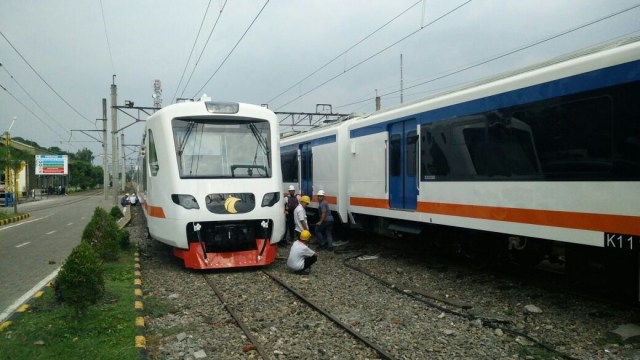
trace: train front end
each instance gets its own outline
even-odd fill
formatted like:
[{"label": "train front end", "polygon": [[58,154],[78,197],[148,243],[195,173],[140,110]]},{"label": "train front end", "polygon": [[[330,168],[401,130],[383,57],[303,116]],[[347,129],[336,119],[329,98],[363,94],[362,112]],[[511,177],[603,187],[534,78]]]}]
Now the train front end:
[{"label": "train front end", "polygon": [[186,268],[200,269],[263,266],[274,262],[277,250],[276,244],[284,237],[285,221],[280,190],[281,182],[278,142],[278,124],[275,113],[256,105],[204,101],[170,106],[147,125],[149,173],[145,201],[150,237],[172,246],[174,254],[183,260]]}]

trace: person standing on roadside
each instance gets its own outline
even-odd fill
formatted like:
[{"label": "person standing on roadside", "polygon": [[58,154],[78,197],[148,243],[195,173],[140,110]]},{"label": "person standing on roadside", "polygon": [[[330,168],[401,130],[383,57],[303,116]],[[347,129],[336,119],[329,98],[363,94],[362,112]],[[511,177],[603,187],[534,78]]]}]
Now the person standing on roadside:
[{"label": "person standing on roadside", "polygon": [[299,200],[300,196],[295,193],[295,187],[291,184],[288,189],[288,194],[286,197],[285,205],[285,209],[287,229],[289,240],[292,243],[297,240],[295,232],[294,211],[299,204]]},{"label": "person standing on roadside", "polygon": [[334,220],[328,203],[325,199],[325,193],[323,190],[319,190],[317,194],[319,205],[318,209],[320,216],[319,220],[316,224],[316,233],[319,245],[319,249],[326,249],[330,251],[334,251],[332,233]]},{"label": "person standing on roadside", "polygon": [[309,196],[304,195],[300,197],[299,204],[294,210],[294,217],[296,237],[298,240],[300,237],[300,233],[305,230],[309,230],[308,221],[307,223],[306,207],[310,204],[310,200]]}]

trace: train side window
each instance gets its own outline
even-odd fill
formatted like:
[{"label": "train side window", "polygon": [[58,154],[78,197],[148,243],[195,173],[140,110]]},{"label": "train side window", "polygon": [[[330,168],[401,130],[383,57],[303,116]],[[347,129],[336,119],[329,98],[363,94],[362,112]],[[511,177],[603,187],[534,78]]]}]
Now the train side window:
[{"label": "train side window", "polygon": [[392,135],[390,141],[389,153],[390,161],[390,176],[401,176],[401,135]]},{"label": "train side window", "polygon": [[282,151],[281,154],[281,165],[283,177],[283,182],[298,182],[298,170],[297,151]]},{"label": "train side window", "polygon": [[[442,132],[439,139],[429,123],[421,126],[421,143],[420,147],[421,155],[421,180],[433,179],[446,176],[450,174],[450,168],[442,147],[446,145],[446,138]],[[441,142],[442,146],[438,143]]]},{"label": "train side window", "polygon": [[530,135],[530,131],[526,125],[517,119],[509,119],[511,121],[491,119],[492,114],[487,114],[487,126],[480,128],[467,128],[463,130],[464,139],[475,170],[475,174],[465,174],[471,176],[504,177],[531,176],[539,173],[535,152]]},{"label": "train side window", "polygon": [[612,171],[612,140],[613,100],[608,96],[593,96],[589,98],[573,99],[569,98],[559,102],[537,104],[514,112],[514,116],[524,121],[531,127],[536,150],[539,157],[542,171],[546,177],[567,179],[584,178],[607,177]]},{"label": "train side window", "polygon": [[487,160],[485,156],[487,152],[486,149],[486,132],[484,128],[468,128],[463,130],[463,134],[466,146],[468,150],[471,161],[475,170],[475,175],[486,176],[487,174]]},{"label": "train side window", "polygon": [[159,168],[159,166],[157,154],[154,140],[153,135],[151,130],[149,130],[149,137],[148,135],[149,142],[148,151],[149,161],[149,165],[150,171],[152,176],[156,176],[158,172]]}]

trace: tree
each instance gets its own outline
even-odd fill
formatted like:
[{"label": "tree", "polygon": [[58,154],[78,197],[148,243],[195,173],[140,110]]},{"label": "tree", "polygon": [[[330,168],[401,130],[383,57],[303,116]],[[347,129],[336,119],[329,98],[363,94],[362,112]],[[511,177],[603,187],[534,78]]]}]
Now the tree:
[{"label": "tree", "polygon": [[[6,170],[9,169],[16,175],[24,163],[29,164],[33,164],[34,160],[32,156],[22,151],[8,147],[3,142],[0,152],[0,169],[5,175],[6,180]],[[17,202],[17,197],[14,192],[14,213],[18,213]],[[5,184],[5,189],[9,188],[14,184]]]},{"label": "tree", "polygon": [[78,151],[75,155],[75,159],[81,161],[85,161],[91,163],[93,159],[93,153],[87,148],[83,148],[83,149]]},{"label": "tree", "polygon": [[11,139],[27,145],[37,148],[41,148],[35,141],[27,140],[20,137],[14,137]]},{"label": "tree", "polygon": [[96,303],[104,296],[105,290],[105,284],[103,275],[104,269],[103,264],[99,256],[89,243],[82,242],[75,247],[63,265],[54,284],[54,289],[55,295],[58,300],[66,303],[75,309],[76,317],[82,317],[86,315],[89,306]]},{"label": "tree", "polygon": [[63,150],[58,147],[57,147],[53,146],[55,147],[50,147],[46,149],[49,152],[54,154],[58,154],[62,155],[64,154],[68,154],[68,153],[63,151]]}]

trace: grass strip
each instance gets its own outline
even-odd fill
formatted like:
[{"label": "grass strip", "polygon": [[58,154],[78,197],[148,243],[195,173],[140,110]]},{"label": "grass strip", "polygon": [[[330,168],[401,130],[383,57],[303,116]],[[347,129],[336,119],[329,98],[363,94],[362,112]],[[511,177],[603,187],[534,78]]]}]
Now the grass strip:
[{"label": "grass strip", "polygon": [[122,251],[118,261],[106,263],[104,272],[106,295],[99,303],[89,308],[86,317],[76,318],[73,308],[57,303],[55,299],[53,289],[47,288],[43,296],[36,300],[25,313],[20,316],[9,326],[0,333],[0,351],[3,359],[139,359],[139,355],[134,345],[136,330],[135,322],[136,312],[134,306],[135,296],[133,288],[134,272],[134,257],[135,249],[132,245],[128,250]]}]

